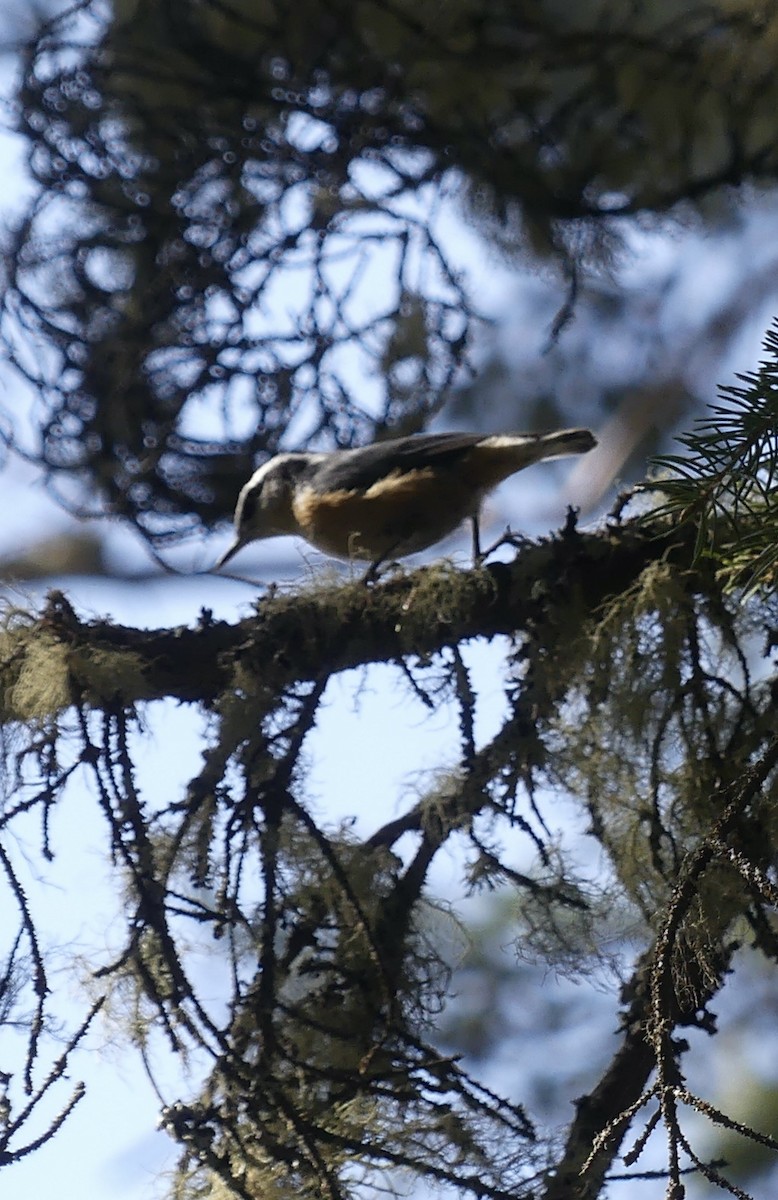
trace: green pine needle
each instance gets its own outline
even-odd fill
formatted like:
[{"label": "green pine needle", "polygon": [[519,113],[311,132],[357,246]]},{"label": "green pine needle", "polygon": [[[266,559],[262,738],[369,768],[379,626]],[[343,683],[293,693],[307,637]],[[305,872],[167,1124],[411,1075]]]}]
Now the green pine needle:
[{"label": "green pine needle", "polygon": [[719,561],[719,574],[728,587],[744,587],[749,593],[773,584],[778,556],[778,323],[764,337],[764,358],[756,371],[736,376],[741,384],[720,388],[722,403],[711,406],[706,416],[695,422],[693,429],[678,438],[687,453],[658,456],[653,462],[669,476],[661,481],[664,503],[650,514],[697,522],[696,555],[712,555]]}]

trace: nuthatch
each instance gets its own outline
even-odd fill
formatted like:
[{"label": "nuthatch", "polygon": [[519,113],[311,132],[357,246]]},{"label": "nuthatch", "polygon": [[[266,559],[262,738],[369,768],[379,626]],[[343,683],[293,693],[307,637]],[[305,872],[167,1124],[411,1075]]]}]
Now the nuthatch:
[{"label": "nuthatch", "polygon": [[421,551],[444,538],[467,518],[472,522],[475,556],[479,554],[479,511],[485,495],[505,478],[539,460],[589,452],[597,443],[589,429],[572,429],[546,434],[509,434],[487,435],[468,433],[421,434],[376,443],[362,448],[324,452],[281,453],[255,471],[239,494],[234,517],[235,539],[215,565],[221,567],[249,542],[281,535],[296,534],[327,554],[346,559],[355,558],[371,561],[374,570],[385,561]]}]

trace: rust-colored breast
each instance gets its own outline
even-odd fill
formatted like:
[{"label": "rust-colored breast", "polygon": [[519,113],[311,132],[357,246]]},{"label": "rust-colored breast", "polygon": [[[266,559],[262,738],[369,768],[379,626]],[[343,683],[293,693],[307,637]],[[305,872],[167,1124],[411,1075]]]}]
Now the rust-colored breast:
[{"label": "rust-colored breast", "polygon": [[293,510],[301,535],[314,546],[336,557],[365,559],[370,561],[406,555],[423,549],[442,539],[477,509],[480,497],[474,494],[471,484],[429,468],[390,474],[365,490],[342,490],[321,494],[308,485],[294,495]]}]

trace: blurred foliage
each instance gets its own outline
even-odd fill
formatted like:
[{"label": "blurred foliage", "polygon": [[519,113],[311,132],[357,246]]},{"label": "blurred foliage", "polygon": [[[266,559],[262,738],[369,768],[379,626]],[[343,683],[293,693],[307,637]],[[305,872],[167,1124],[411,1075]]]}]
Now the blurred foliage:
[{"label": "blurred foliage", "polygon": [[29,189],[7,238],[2,332],[9,355],[37,397],[28,428],[11,400],[3,423],[4,438],[42,465],[58,498],[79,514],[118,513],[156,545],[223,520],[255,462],[282,447],[347,445],[422,428],[470,373],[477,314],[470,289],[440,231],[448,199],[503,253],[530,253],[560,263],[570,282],[569,302],[556,324],[570,316],[583,267],[612,260],[631,218],[686,209],[716,221],[722,186],[772,185],[778,164],[774,123],[778,18],[770,6],[589,0],[578,5],[382,0],[283,0],[121,0],[80,0],[30,34],[22,50],[14,118],[28,145]]}]

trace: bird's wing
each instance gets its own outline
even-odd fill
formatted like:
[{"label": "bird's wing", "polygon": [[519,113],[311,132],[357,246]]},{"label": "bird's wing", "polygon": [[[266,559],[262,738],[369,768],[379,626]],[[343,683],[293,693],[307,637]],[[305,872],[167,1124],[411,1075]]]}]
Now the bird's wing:
[{"label": "bird's wing", "polygon": [[463,452],[478,444],[488,435],[471,433],[442,433],[438,434],[423,434],[388,440],[365,447],[334,454],[329,462],[319,462],[315,472],[316,491],[365,490],[394,471],[404,473],[431,467],[455,466]]}]

